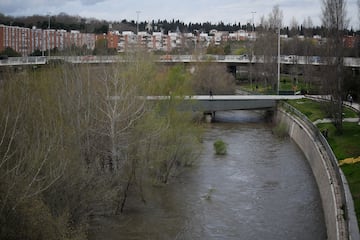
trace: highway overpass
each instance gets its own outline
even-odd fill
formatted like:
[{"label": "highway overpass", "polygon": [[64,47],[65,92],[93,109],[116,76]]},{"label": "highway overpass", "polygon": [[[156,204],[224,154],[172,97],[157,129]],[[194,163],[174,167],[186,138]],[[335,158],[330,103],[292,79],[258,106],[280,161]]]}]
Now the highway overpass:
[{"label": "highway overpass", "polygon": [[[119,55],[113,56],[100,56],[90,55],[88,56],[53,56],[49,57],[45,56],[35,57],[12,57],[0,60],[0,66],[38,65],[46,64],[52,61],[61,61],[76,64],[87,64],[124,62],[128,61],[124,57]],[[224,63],[232,65],[237,65],[254,63],[264,63],[264,57],[260,56],[255,56],[250,59],[248,55],[162,55],[155,59],[157,62],[168,63],[184,63],[207,62],[211,62]],[[303,56],[288,55],[284,56],[281,56],[281,64],[297,64],[302,65],[306,64],[317,65],[326,65],[326,61],[322,58],[317,56]],[[352,67],[356,68],[360,67],[360,58],[350,58],[346,57],[344,60],[344,65],[348,67]]]}]

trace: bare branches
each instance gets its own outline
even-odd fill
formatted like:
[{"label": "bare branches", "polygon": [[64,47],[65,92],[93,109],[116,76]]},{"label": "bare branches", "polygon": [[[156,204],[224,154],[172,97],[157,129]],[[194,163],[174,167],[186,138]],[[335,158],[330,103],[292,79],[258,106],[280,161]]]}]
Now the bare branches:
[{"label": "bare branches", "polygon": [[279,5],[275,5],[272,10],[272,11],[269,15],[268,20],[269,28],[274,30],[276,29],[280,29],[282,27],[283,17],[283,13],[280,9]]},{"label": "bare branches", "polygon": [[[156,85],[155,64],[138,52],[129,57],[129,61],[118,65],[94,66],[90,69],[85,66],[68,65],[19,74],[19,79],[4,82],[0,91],[0,102],[3,107],[0,112],[0,225],[10,231],[14,228],[9,218],[17,219],[27,215],[26,224],[44,216],[55,226],[60,235],[73,236],[71,232],[78,227],[95,206],[101,206],[108,210],[113,206],[115,197],[119,212],[125,207],[126,198],[133,192],[138,193],[141,199],[145,203],[143,187],[144,182],[152,182],[155,177],[165,183],[176,170],[194,159],[193,149],[198,141],[190,124],[191,115],[177,112],[176,107],[181,102],[170,100],[163,109],[153,103],[149,104],[146,99],[137,97],[163,91],[162,86],[167,86],[175,93],[183,94],[189,92],[189,82],[185,71],[168,71]],[[38,228],[39,232],[48,231]],[[50,226],[48,232],[54,232]]]},{"label": "bare branches", "polygon": [[344,75],[343,58],[344,54],[343,37],[344,33],[343,30],[347,27],[348,21],[345,8],[346,4],[346,0],[322,0],[322,19],[323,25],[327,30],[327,36],[328,40],[326,45],[328,64],[331,67],[326,69],[325,77],[328,77],[323,81],[326,81],[323,86],[327,86],[327,94],[332,94],[332,104],[330,110],[335,123],[336,128],[340,133],[342,130],[342,99],[343,91],[342,93]]},{"label": "bare branches", "polygon": [[360,23],[360,0],[357,0],[358,12],[358,19]]},{"label": "bare branches", "polygon": [[349,21],[346,17],[346,1],[344,0],[322,0],[322,22],[324,27],[330,31],[340,31],[345,30],[347,26]]},{"label": "bare branches", "polygon": [[280,5],[275,5],[267,18],[263,17],[261,19],[261,27],[255,43],[255,55],[260,57],[258,60],[263,61],[264,64],[257,70],[259,78],[264,82],[264,86],[274,90],[277,83],[277,78],[278,46],[278,35],[280,30],[282,26],[283,18],[283,14],[279,6]]}]

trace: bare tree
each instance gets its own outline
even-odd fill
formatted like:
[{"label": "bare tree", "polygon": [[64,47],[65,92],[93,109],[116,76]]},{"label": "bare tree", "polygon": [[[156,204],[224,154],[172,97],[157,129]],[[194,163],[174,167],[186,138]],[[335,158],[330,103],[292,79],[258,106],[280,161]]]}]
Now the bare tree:
[{"label": "bare tree", "polygon": [[334,119],[335,125],[338,131],[342,132],[342,102],[343,92],[342,90],[344,74],[343,57],[343,38],[344,30],[346,29],[348,21],[346,17],[346,0],[322,0],[322,22],[327,31],[327,60],[328,67],[326,69],[327,74],[324,76],[327,78],[325,86],[328,86],[327,91],[332,97],[330,111]]},{"label": "bare tree", "polygon": [[357,0],[358,12],[358,16],[359,26],[360,24],[360,0]]},{"label": "bare tree", "polygon": [[222,66],[209,62],[207,63],[201,63],[197,64],[193,73],[191,77],[192,81],[192,88],[196,94],[203,94],[208,95],[210,90],[215,94],[233,94],[235,89],[235,81],[233,76],[227,71],[226,66]]},{"label": "bare tree", "polygon": [[290,33],[291,37],[299,35],[298,34],[299,29],[299,25],[297,19],[293,16],[290,23]]},{"label": "bare tree", "polygon": [[280,5],[275,5],[273,8],[271,13],[269,14],[268,19],[269,28],[274,30],[279,29],[282,27],[283,17],[283,13],[279,6]]},{"label": "bare tree", "polygon": [[112,176],[116,194],[114,199],[116,204],[115,213],[122,212],[129,194],[132,190],[133,186],[139,185],[137,181],[137,173],[142,167],[140,159],[136,155],[136,150],[138,146],[138,136],[134,136],[135,127],[141,120],[146,112],[146,98],[142,97],[151,79],[154,66],[150,56],[145,56],[140,52],[129,53],[124,62],[108,66],[101,67],[97,76],[98,88],[95,95],[98,100],[96,104],[96,126],[94,134],[98,140],[95,148],[99,163],[104,174]]},{"label": "bare tree", "polygon": [[291,39],[290,48],[291,61],[292,65],[290,67],[291,81],[293,81],[293,82],[294,87],[297,83],[297,75],[299,71],[299,65],[297,64],[298,60],[300,45],[299,36],[298,34],[299,30],[299,26],[297,21],[295,17],[292,17],[292,19],[290,25],[290,32],[292,40]]},{"label": "bare tree", "polygon": [[303,66],[303,71],[304,83],[306,84],[306,88],[310,88],[311,84],[314,83],[315,78],[314,75],[314,67],[312,64],[315,58],[314,57],[314,51],[312,42],[313,32],[312,34],[313,23],[311,17],[307,17],[302,24],[304,33],[304,40],[302,43],[303,45],[301,55],[304,56],[304,60],[305,62]]},{"label": "bare tree", "polygon": [[258,60],[263,62],[262,66],[258,70],[259,77],[263,79],[265,87],[269,86],[274,90],[276,89],[277,81],[277,66],[278,35],[282,25],[283,15],[282,11],[280,10],[279,5],[275,5],[272,11],[269,15],[267,19],[264,17],[261,18],[261,30],[255,44],[255,55],[260,57]]}]

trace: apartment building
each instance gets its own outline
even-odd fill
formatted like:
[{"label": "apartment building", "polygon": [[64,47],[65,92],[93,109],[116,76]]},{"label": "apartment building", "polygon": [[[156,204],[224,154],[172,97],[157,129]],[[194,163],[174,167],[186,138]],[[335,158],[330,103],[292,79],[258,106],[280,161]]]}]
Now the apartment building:
[{"label": "apartment building", "polygon": [[115,49],[119,52],[125,52],[139,46],[150,51],[160,51],[169,52],[175,49],[181,49],[186,46],[205,47],[214,44],[218,45],[224,42],[231,40],[237,41],[256,38],[256,32],[249,33],[241,30],[234,33],[213,30],[208,33],[201,32],[189,33],[182,33],[179,31],[164,33],[162,31],[149,33],[145,31],[135,33],[131,31],[110,31],[106,34],[97,35],[89,33],[82,33],[76,30],[66,31],[67,30],[41,29],[34,27],[32,29],[13,26],[0,25],[0,51],[3,51],[5,48],[10,47],[24,56],[28,56],[35,51],[39,50],[43,52],[55,48],[61,51],[73,46],[80,47],[86,46],[87,49],[95,49],[96,40],[105,39],[107,44],[107,48]]},{"label": "apartment building", "polygon": [[125,31],[121,33],[117,32],[110,32],[107,34],[108,46],[112,46],[114,49],[116,45],[116,40],[118,40],[117,48],[116,48],[118,52],[122,52],[129,51],[134,47],[141,47],[150,51],[160,51],[169,52],[175,49],[183,47],[185,44],[185,42],[196,42],[194,41],[203,42],[209,42],[213,39],[207,35],[209,34],[202,34],[201,38],[191,33],[184,34],[177,32],[169,32],[167,35],[162,32],[154,32],[150,33],[146,32],[139,32],[136,36],[136,34],[130,31]]},{"label": "apartment building", "polygon": [[72,47],[72,46],[81,47],[85,46],[89,49],[95,49],[95,44],[96,38],[95,34],[81,33],[78,31],[73,30],[69,32],[64,30],[44,29],[38,29],[34,27],[32,29],[28,28],[13,26],[0,25],[0,52],[9,47],[13,49],[17,52],[24,56],[27,56],[37,50],[44,51],[56,48],[62,50]]},{"label": "apartment building", "polygon": [[26,28],[11,26],[0,25],[0,51],[3,51],[5,48],[10,47],[16,51],[24,55],[27,55],[30,50],[31,44],[31,33],[30,29]]}]

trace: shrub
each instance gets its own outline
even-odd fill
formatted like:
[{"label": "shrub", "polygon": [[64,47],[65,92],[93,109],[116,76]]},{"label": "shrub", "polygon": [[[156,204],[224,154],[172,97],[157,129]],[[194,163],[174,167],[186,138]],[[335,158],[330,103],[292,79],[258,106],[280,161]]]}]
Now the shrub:
[{"label": "shrub", "polygon": [[281,122],[275,126],[272,130],[273,134],[278,137],[280,138],[284,138],[288,136],[287,128],[285,124]]},{"label": "shrub", "polygon": [[218,141],[215,141],[213,145],[214,145],[216,155],[225,155],[227,150],[226,148],[226,144],[225,142],[221,140],[216,140]]}]

